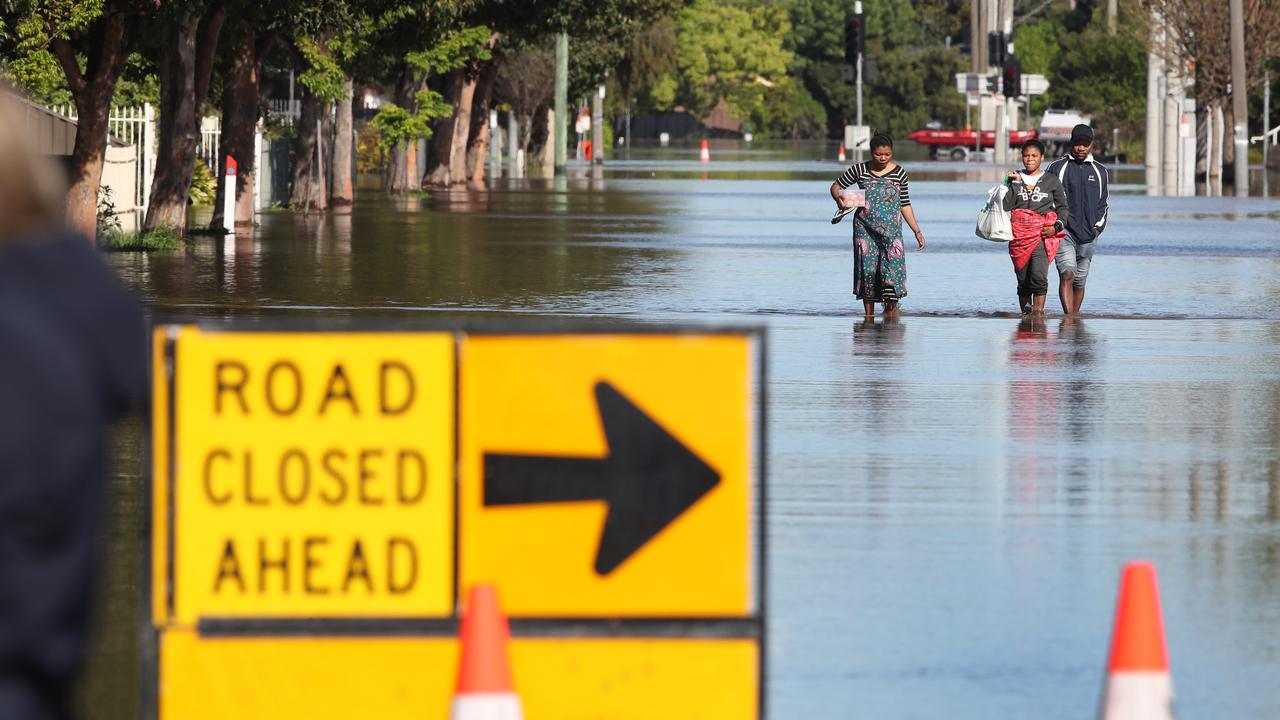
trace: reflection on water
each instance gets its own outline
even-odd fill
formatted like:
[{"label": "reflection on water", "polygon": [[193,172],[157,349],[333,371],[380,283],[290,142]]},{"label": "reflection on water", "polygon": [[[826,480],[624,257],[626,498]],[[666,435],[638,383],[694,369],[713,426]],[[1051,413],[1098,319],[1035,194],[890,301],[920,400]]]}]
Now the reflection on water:
[{"label": "reflection on water", "polygon": [[[1280,717],[1280,424],[1280,239],[1275,233],[1276,201],[1128,196],[1118,201],[1091,277],[1086,319],[992,317],[1009,306],[1005,248],[972,237],[979,183],[913,181],[912,197],[931,247],[908,258],[912,287],[902,318],[865,321],[847,286],[848,229],[830,226],[829,176],[814,171],[809,179],[726,179],[715,168],[678,167],[687,179],[650,178],[637,159],[622,170],[398,199],[364,195],[351,213],[324,216],[262,215],[260,227],[231,239],[199,237],[183,252],[109,256],[122,277],[158,311],[207,318],[307,317],[339,321],[368,317],[489,315],[767,323],[769,328],[769,705],[772,717],[833,717],[854,706],[865,717],[1078,717],[1096,708],[1119,568],[1126,559],[1151,558],[1159,569],[1180,709],[1189,717]],[[103,629],[85,694],[96,718],[136,718],[136,681],[111,682],[136,670],[141,459],[136,432],[122,440]],[[764,156],[759,160],[796,170],[794,161]]]}]

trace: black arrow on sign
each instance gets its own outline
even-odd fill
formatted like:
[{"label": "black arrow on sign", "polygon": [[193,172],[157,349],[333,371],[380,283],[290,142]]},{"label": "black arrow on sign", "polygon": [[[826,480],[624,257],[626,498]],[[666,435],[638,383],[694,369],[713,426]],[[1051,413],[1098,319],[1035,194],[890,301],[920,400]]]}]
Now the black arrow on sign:
[{"label": "black arrow on sign", "polygon": [[596,556],[594,569],[598,575],[608,575],[719,483],[720,475],[607,382],[597,382],[594,391],[608,447],[607,458],[595,458],[494,454],[484,454],[484,506],[496,506],[591,501],[606,501],[608,509]]}]

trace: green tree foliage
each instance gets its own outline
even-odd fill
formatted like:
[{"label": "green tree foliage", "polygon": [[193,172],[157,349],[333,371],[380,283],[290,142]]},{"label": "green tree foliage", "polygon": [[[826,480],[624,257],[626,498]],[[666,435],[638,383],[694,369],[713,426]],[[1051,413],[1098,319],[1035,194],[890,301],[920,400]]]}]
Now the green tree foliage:
[{"label": "green tree foliage", "polygon": [[1120,128],[1126,137],[1136,137],[1145,122],[1146,92],[1146,52],[1134,26],[1123,26],[1115,36],[1108,35],[1103,22],[1095,22],[1080,33],[1065,33],[1062,37],[1062,50],[1048,74],[1050,85],[1049,101],[1056,107],[1076,108],[1093,116],[1095,124],[1101,128]]},{"label": "green tree foliage", "polygon": [[637,112],[668,111],[674,106],[678,87],[676,56],[678,27],[673,17],[663,17],[634,35],[625,54],[616,66],[617,72],[613,85],[616,92],[610,92],[610,108],[618,111],[628,102],[632,102]]},{"label": "green tree foliage", "polygon": [[676,57],[681,101],[696,116],[704,119],[722,99],[736,114],[745,117],[763,111],[767,97],[785,77],[792,54],[783,48],[782,39],[792,31],[784,8],[773,6],[751,8],[708,0],[698,0],[677,15],[679,31]]},{"label": "green tree foliage", "polygon": [[[452,114],[452,108],[438,91],[424,88],[415,95],[415,107],[411,110],[389,103],[381,107],[371,122],[379,132],[379,146],[386,151],[418,139],[426,139],[432,137],[431,120]],[[492,52],[486,45],[491,33],[489,28],[482,26],[462,28],[445,34],[427,48],[410,52],[405,55],[405,62],[422,75],[439,75],[453,71],[473,60],[491,60]]]},{"label": "green tree foliage", "polygon": [[0,73],[37,102],[53,105],[70,104],[72,99],[63,71],[51,49],[51,43],[56,38],[65,40],[84,30],[103,13],[103,0],[29,0],[25,2],[12,2],[0,4],[0,48],[4,52],[0,61]]},{"label": "green tree foliage", "polygon": [[[961,124],[964,114],[964,98],[954,90],[954,73],[967,70],[967,59],[956,49],[945,49],[945,38],[958,34],[967,23],[968,4],[939,0],[864,0],[867,33],[867,62],[864,70],[863,123],[900,137],[934,119],[952,127]],[[791,71],[825,110],[828,136],[841,136],[843,125],[853,123],[856,117],[855,87],[843,79],[845,16],[854,12],[855,0],[794,0],[789,13],[794,30],[787,44],[796,53]]]},{"label": "green tree foliage", "polygon": [[432,137],[431,120],[448,116],[453,111],[439,93],[431,90],[423,90],[418,93],[416,106],[413,112],[391,103],[384,104],[371,121],[372,126],[378,130],[378,146],[385,151],[418,140]]}]

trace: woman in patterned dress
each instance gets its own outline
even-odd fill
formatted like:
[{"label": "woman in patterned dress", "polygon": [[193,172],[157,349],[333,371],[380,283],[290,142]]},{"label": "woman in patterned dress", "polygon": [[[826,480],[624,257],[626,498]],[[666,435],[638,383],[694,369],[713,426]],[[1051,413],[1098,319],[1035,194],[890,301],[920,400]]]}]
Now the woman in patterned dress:
[{"label": "woman in patterned dress", "polygon": [[893,141],[887,134],[877,134],[870,140],[871,160],[853,165],[840,175],[830,188],[831,195],[841,209],[853,207],[856,201],[840,192],[855,184],[865,192],[866,205],[855,212],[853,238],[854,252],[853,293],[862,300],[865,316],[873,316],[875,303],[883,303],[886,316],[896,315],[898,302],[907,295],[905,260],[901,225],[904,218],[913,231],[920,250],[925,250],[925,238],[916,221],[909,196],[907,175],[902,167],[893,162]]}]

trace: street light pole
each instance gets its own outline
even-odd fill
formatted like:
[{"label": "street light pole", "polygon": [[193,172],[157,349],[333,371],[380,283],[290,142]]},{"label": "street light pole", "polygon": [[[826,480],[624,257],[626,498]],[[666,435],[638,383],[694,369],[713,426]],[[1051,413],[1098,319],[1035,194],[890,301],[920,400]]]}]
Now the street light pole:
[{"label": "street light pole", "polygon": [[1230,0],[1231,69],[1232,91],[1232,102],[1234,121],[1234,142],[1235,148],[1234,177],[1235,195],[1239,197],[1248,196],[1248,127],[1247,104],[1247,83],[1245,67],[1244,26],[1242,0]]},{"label": "street light pole", "polygon": [[[859,46],[855,69],[856,105],[856,123],[860,128],[863,124],[863,48]],[[862,162],[863,157],[862,148],[859,144],[854,150],[855,162]],[[855,1],[855,14],[862,16],[863,8],[861,0]]]},{"label": "street light pole", "polygon": [[567,158],[567,126],[568,114],[567,103],[568,81],[568,36],[566,32],[561,32],[556,36],[555,55],[554,103],[555,125],[548,138],[554,142],[554,169],[556,174],[563,174],[566,166]]}]

